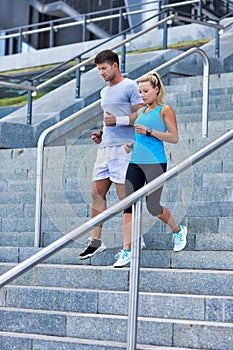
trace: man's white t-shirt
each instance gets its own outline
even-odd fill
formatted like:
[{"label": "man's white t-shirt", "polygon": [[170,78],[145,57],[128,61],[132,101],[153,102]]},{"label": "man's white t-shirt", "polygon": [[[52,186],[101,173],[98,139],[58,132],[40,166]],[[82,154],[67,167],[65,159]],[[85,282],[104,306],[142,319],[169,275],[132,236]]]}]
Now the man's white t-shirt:
[{"label": "man's white t-shirt", "polygon": [[[116,84],[111,86],[108,85],[101,90],[101,106],[104,112],[104,116],[108,112],[118,117],[129,116],[132,112],[132,106],[139,104],[143,102],[140,96],[137,83],[130,79],[125,78]],[[134,127],[132,126],[119,125],[113,126],[105,126],[104,124],[103,130],[102,141],[99,146],[100,148],[114,146],[120,146],[125,144],[134,139]]]}]

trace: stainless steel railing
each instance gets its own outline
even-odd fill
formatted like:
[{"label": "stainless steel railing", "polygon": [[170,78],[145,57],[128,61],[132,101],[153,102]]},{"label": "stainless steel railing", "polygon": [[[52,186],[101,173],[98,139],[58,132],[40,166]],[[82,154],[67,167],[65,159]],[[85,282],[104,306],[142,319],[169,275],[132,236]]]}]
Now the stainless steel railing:
[{"label": "stainless steel railing", "polygon": [[134,193],[88,221],[49,245],[2,275],[0,277],[0,288],[6,285],[45,259],[51,256],[75,240],[81,237],[88,232],[91,228],[108,220],[124,210],[124,209],[133,204],[132,246],[132,257],[130,269],[129,306],[128,319],[127,350],[135,350],[137,339],[137,315],[138,305],[139,283],[140,244],[139,246],[141,230],[141,222],[142,218],[141,211],[141,204],[142,198],[152,193],[162,186],[166,182],[188,169],[233,139],[233,128],[223,135],[186,159]]}]

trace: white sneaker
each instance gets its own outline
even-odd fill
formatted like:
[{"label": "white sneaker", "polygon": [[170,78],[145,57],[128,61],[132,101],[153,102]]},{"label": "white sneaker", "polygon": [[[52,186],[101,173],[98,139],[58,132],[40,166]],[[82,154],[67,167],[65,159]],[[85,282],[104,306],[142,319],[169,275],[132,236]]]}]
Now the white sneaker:
[{"label": "white sneaker", "polygon": [[173,233],[172,242],[173,240],[174,246],[173,250],[176,252],[180,251],[185,248],[186,244],[187,228],[187,227],[181,225],[177,225],[181,228],[180,229],[178,232]]},{"label": "white sneaker", "polygon": [[[141,236],[141,240],[140,249],[142,250],[146,249],[146,245],[144,239],[143,240],[143,235]],[[121,251],[117,253],[114,257],[115,260],[116,258],[116,260],[120,257],[121,253]]]},{"label": "white sneaker", "polygon": [[117,254],[116,254],[115,258],[119,259],[113,264],[113,267],[122,267],[128,264],[129,262],[130,264],[131,259],[131,255],[132,255],[131,251],[127,250],[122,250]]}]

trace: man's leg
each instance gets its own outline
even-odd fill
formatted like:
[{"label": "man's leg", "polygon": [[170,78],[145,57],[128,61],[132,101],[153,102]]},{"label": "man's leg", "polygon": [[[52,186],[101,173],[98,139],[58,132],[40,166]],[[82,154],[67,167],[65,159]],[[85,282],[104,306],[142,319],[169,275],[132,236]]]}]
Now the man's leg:
[{"label": "man's leg", "polygon": [[123,184],[117,183],[116,185],[116,189],[117,195],[120,201],[121,200],[125,198],[125,184]]},{"label": "man's leg", "polygon": [[[112,183],[110,179],[108,178],[106,179],[93,181],[92,186],[91,197],[92,195],[92,218],[96,216],[100,213],[104,211],[106,208],[106,195]],[[99,239],[101,238],[102,224],[99,225],[93,228],[92,233],[92,239]]]},{"label": "man's leg", "polygon": [[[92,217],[95,217],[106,209],[106,195],[112,183],[109,178],[106,179],[93,181],[91,194],[92,196]],[[102,224],[93,228],[92,233],[92,237],[88,239],[88,244],[84,251],[79,254],[79,259],[82,260],[93,257],[97,253],[103,252],[106,248],[101,239]]]}]

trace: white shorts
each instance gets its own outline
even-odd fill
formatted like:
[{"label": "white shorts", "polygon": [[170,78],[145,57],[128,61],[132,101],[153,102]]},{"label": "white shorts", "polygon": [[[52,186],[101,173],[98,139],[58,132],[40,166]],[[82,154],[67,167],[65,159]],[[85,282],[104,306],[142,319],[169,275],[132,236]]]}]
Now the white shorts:
[{"label": "white shorts", "polygon": [[93,181],[106,179],[109,178],[112,182],[117,183],[124,184],[127,170],[131,154],[125,151],[124,145],[120,146],[116,146],[101,148],[98,149],[97,153],[97,157],[94,165],[93,174]]}]

